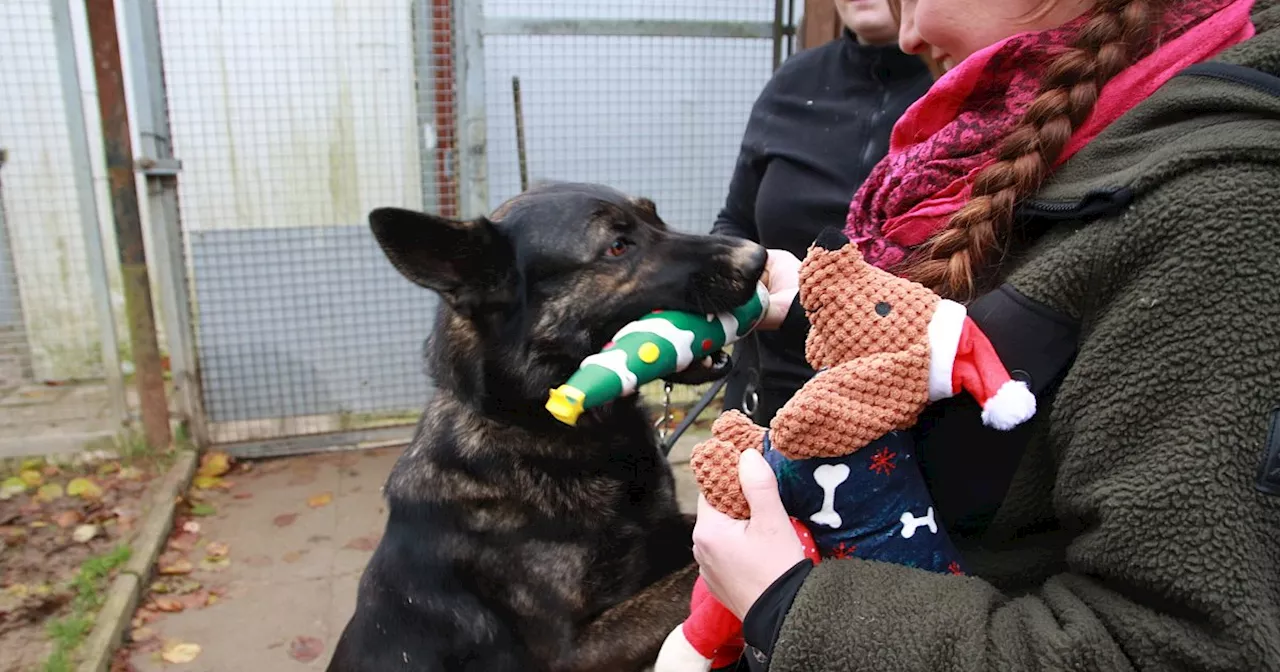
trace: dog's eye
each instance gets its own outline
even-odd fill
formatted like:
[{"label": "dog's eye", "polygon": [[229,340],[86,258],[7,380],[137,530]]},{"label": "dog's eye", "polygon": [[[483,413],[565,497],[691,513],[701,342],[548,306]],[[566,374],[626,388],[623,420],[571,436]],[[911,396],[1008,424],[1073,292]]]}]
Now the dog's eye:
[{"label": "dog's eye", "polygon": [[607,254],[612,257],[617,257],[623,255],[630,248],[631,244],[630,242],[623,238],[619,238],[614,240],[608,249]]}]

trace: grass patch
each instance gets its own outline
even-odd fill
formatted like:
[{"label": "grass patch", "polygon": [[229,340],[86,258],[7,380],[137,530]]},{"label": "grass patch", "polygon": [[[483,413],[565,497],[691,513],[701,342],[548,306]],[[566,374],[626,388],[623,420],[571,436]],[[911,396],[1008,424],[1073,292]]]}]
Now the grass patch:
[{"label": "grass patch", "polygon": [[150,446],[141,431],[135,428],[128,428],[118,433],[114,439],[113,451],[122,465],[144,468],[153,467],[156,472],[162,472],[173,464],[177,456],[177,450],[190,446],[181,442],[186,438],[184,434],[177,437],[173,445],[160,448]]},{"label": "grass patch", "polygon": [[127,545],[120,545],[107,553],[87,559],[69,585],[75,594],[70,605],[71,613],[48,624],[47,632],[55,648],[42,668],[42,672],[71,672],[74,668],[74,653],[92,629],[97,611],[102,607],[107,580],[112,572],[127,561],[132,553]]}]

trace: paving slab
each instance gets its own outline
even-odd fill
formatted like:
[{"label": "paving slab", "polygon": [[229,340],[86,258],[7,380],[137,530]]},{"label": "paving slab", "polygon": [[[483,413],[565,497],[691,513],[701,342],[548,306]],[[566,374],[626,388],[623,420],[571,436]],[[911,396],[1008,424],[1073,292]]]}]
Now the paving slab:
[{"label": "paving slab", "polygon": [[[230,549],[231,564],[217,573],[197,568],[189,577],[207,588],[221,589],[224,595],[212,605],[161,615],[148,627],[156,633],[156,642],[196,643],[202,650],[193,662],[175,666],[162,660],[155,646],[137,648],[128,658],[139,672],[182,671],[193,672],[324,670],[339,635],[354,609],[359,577],[384,527],[386,511],[380,490],[401,449],[384,448],[367,451],[300,456],[254,462],[249,472],[228,474],[232,488],[211,498],[218,513],[199,519],[201,539],[226,543]],[[687,465],[689,449],[706,435],[690,433],[671,454],[682,510],[693,512],[697,489]],[[318,640],[319,654],[301,662],[295,654]],[[333,499],[315,507],[327,495]]]}]

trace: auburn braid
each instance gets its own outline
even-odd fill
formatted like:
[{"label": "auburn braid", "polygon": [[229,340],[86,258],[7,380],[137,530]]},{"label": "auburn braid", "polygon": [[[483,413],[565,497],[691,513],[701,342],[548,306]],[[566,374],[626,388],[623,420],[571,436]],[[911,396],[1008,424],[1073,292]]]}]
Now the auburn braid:
[{"label": "auburn braid", "polygon": [[947,226],[922,247],[905,270],[906,275],[947,297],[962,300],[973,297],[976,285],[975,278],[993,264],[1008,239],[1015,205],[1040,187],[1076,129],[1085,121],[1096,104],[1103,85],[1141,57],[1152,37],[1148,34],[1158,17],[1154,15],[1160,0],[1097,0],[1093,13],[1071,46],[1048,65],[1040,90],[1025,114],[1000,146],[996,161],[977,174],[969,201],[952,216]]}]

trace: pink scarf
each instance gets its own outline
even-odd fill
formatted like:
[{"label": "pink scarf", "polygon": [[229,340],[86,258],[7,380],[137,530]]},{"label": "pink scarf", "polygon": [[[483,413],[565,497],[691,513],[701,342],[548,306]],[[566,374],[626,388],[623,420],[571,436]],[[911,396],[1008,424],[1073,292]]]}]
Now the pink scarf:
[{"label": "pink scarf", "polygon": [[[909,108],[893,129],[888,155],[876,166],[853,198],[847,218],[845,234],[860,247],[869,263],[888,270],[903,261],[911,250],[931,238],[968,199],[975,176],[995,160],[996,149],[1035,99],[1043,71],[1089,18],[1087,14],[1057,29],[1015,35],[973,54],[938,80],[928,93]],[[1106,84],[1092,113],[1073,136],[1055,165],[1063,163],[1111,124],[1180,71],[1254,35],[1250,14],[1254,0],[1182,0],[1171,3],[1160,23],[1163,45]]]}]

